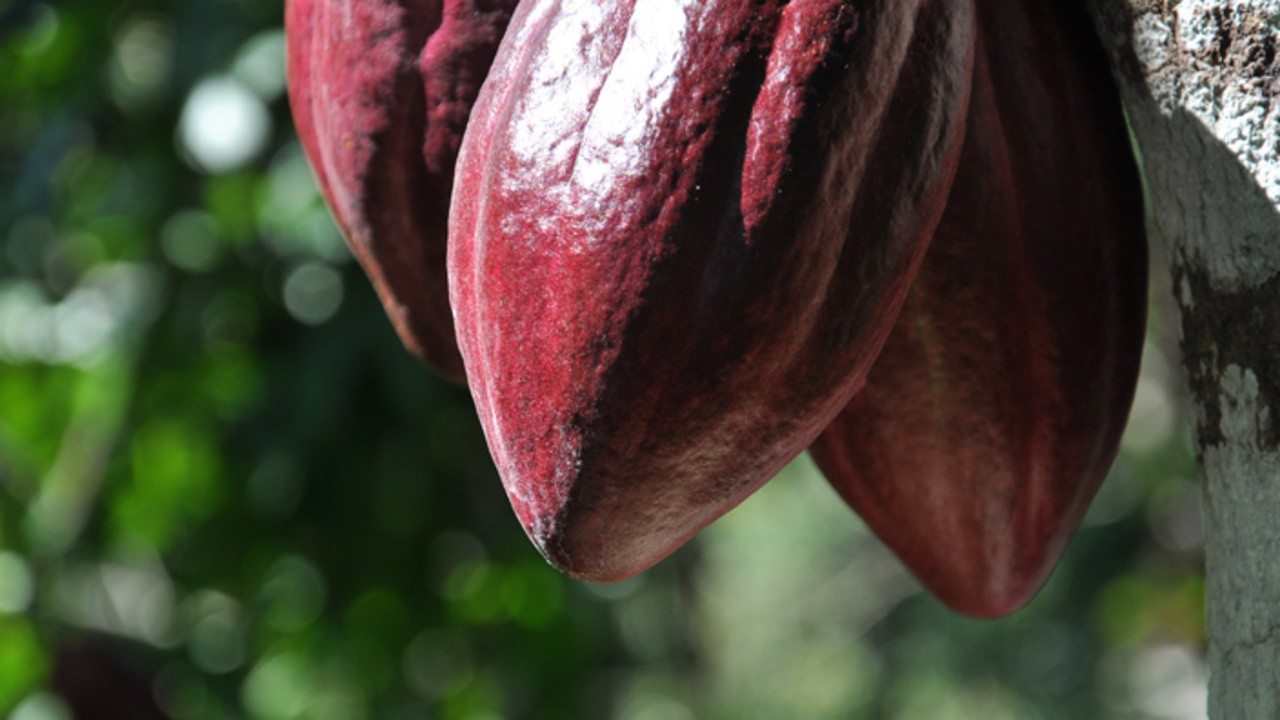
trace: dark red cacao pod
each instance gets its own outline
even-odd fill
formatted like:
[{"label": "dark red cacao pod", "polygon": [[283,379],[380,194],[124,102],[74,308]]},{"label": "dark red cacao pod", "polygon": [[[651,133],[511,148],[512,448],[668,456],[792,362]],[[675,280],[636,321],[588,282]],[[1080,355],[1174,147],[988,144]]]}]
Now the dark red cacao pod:
[{"label": "dark red cacao pod", "polygon": [[862,390],[812,447],[812,456],[836,489],[937,596],[957,610],[973,616],[1000,616],[1021,607],[1041,587],[1083,515],[1116,453],[1135,387],[1144,335],[1147,272],[1142,193],[1114,84],[1081,4],[1020,0],[978,3],[979,38],[965,148],[947,209],[894,330]]},{"label": "dark red cacao pod", "polygon": [[448,276],[468,378],[492,452],[514,508],[531,538],[552,564],[575,577],[597,581],[619,580],[647,568],[763,484],[816,437],[860,384],[888,332],[938,218],[958,159],[972,59],[973,11],[967,0],[715,0],[669,3],[528,0],[520,5],[472,118],[460,156],[452,213]]},{"label": "dark red cacao pod", "polygon": [[404,344],[414,353],[446,375],[461,380],[462,372],[449,305],[445,269],[448,207],[458,149],[474,102],[517,0],[287,0],[285,21],[290,101],[299,138],[328,203],[352,250],[366,271]]}]

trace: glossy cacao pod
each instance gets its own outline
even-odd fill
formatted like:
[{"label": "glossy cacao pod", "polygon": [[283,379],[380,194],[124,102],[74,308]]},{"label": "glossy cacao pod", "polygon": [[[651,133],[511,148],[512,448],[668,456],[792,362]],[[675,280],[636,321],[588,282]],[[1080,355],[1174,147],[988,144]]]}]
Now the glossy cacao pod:
[{"label": "glossy cacao pod", "polygon": [[448,209],[457,152],[474,102],[517,0],[287,0],[285,20],[289,95],[298,135],[324,195],[354,253],[369,276],[402,341],[414,353],[445,374],[461,380],[462,367],[456,344],[445,276]]},{"label": "glossy cacao pod", "polygon": [[1144,336],[1147,268],[1141,191],[1125,123],[1108,68],[1082,5],[1035,0],[978,3],[979,40],[965,147],[947,208],[896,326],[862,390],[811,448],[817,464],[844,498],[938,597],[962,613],[996,617],[1021,607],[1042,585],[1084,514],[1116,453],[1136,382]]},{"label": "glossy cacao pod", "polygon": [[768,480],[817,436],[859,385],[886,337],[942,209],[958,158],[972,61],[973,10],[966,0],[677,0],[607,3],[590,0],[525,0],[519,7],[474,112],[459,159],[450,230],[449,283],[468,380],[495,460],[514,508],[531,538],[551,563],[575,577],[598,581],[623,579],[650,566]]}]

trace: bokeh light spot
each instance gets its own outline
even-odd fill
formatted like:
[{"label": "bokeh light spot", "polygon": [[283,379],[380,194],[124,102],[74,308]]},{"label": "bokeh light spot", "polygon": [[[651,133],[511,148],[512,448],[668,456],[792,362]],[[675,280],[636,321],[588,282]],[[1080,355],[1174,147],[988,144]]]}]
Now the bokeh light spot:
[{"label": "bokeh light spot", "polygon": [[31,57],[39,56],[52,47],[58,35],[61,25],[60,19],[56,10],[46,3],[37,3],[31,11],[34,17],[27,30],[23,33],[24,41],[21,46],[22,52]]},{"label": "bokeh light spot", "polygon": [[74,720],[73,714],[64,701],[50,693],[41,692],[32,695],[23,700],[14,710],[10,716],[10,720]]},{"label": "bokeh light spot", "polygon": [[311,562],[301,556],[287,556],[275,563],[267,573],[268,578],[261,591],[265,604],[263,619],[270,627],[283,632],[302,631],[318,618],[324,606],[326,590],[324,578]]},{"label": "bokeh light spot", "polygon": [[409,686],[426,700],[436,700],[456,693],[470,682],[474,674],[473,660],[469,648],[456,634],[441,630],[428,630],[415,637],[406,650],[403,661],[404,676]]},{"label": "bokeh light spot", "polygon": [[284,284],[284,302],[287,309],[294,318],[305,324],[312,325],[319,325],[330,319],[340,307],[344,296],[344,290],[341,276],[332,268],[322,263],[310,262],[301,265],[288,274]]},{"label": "bokeh light spot", "polygon": [[145,15],[131,20],[116,34],[114,61],[109,76],[113,98],[120,107],[128,109],[142,105],[156,98],[165,88],[171,73],[173,44],[173,31],[169,24],[160,18]]},{"label": "bokeh light spot", "polygon": [[256,35],[243,45],[234,61],[232,73],[262,98],[267,101],[271,101],[279,97],[286,89],[285,60],[285,42],[284,33],[279,30],[271,30]]},{"label": "bokeh light spot", "polygon": [[255,666],[245,681],[242,690],[243,701],[251,717],[263,720],[285,720],[302,716],[307,709],[311,693],[311,683],[307,675],[305,663],[290,654],[268,655]]},{"label": "bokeh light spot", "polygon": [[166,258],[177,267],[190,272],[206,272],[213,269],[224,254],[225,249],[218,236],[218,228],[213,219],[206,213],[188,210],[175,213],[164,225],[161,235],[161,244]]},{"label": "bokeh light spot", "polygon": [[35,590],[35,579],[29,564],[20,556],[11,552],[0,552],[0,613],[18,613],[27,609],[33,599]]},{"label": "bokeh light spot", "polygon": [[236,669],[244,662],[245,650],[245,630],[240,606],[232,597],[213,591],[204,591],[189,599],[186,605],[191,622],[188,639],[188,649],[192,662],[201,669],[212,674],[226,673]]},{"label": "bokeh light spot", "polygon": [[246,489],[249,505],[255,512],[264,517],[276,519],[284,519],[293,515],[302,499],[305,488],[305,479],[296,457],[288,451],[276,451],[267,454],[250,475]]},{"label": "bokeh light spot", "polygon": [[179,135],[183,146],[200,169],[213,173],[223,173],[243,167],[261,152],[270,136],[272,123],[269,113],[260,98],[238,80],[226,76],[204,80],[192,91],[183,110],[179,128]]}]

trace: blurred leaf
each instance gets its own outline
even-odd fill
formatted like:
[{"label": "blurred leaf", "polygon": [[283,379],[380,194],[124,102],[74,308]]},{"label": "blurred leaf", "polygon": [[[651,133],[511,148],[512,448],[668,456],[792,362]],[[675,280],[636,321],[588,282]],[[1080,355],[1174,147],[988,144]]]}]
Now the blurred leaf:
[{"label": "blurred leaf", "polygon": [[30,622],[20,617],[0,616],[0,712],[7,712],[28,694],[37,689],[47,676],[50,669],[50,661],[43,643]]},{"label": "blurred leaf", "polygon": [[131,473],[128,484],[118,492],[112,503],[112,527],[117,536],[129,541],[137,541],[160,550],[167,550],[187,523],[207,517],[215,512],[225,497],[225,489],[220,482],[222,470],[218,449],[201,424],[178,418],[157,418],[149,421],[137,430],[130,443]]}]

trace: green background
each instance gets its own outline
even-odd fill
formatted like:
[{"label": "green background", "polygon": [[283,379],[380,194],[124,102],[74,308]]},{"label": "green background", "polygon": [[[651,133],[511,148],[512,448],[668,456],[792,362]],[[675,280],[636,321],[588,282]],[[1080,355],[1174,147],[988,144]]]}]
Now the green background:
[{"label": "green background", "polygon": [[144,717],[147,703],[176,718],[444,718],[617,718],[631,720],[706,718],[1203,718],[1205,671],[1199,500],[1167,288],[1156,283],[1143,379],[1124,448],[1101,495],[1048,586],[1027,609],[999,621],[965,620],[927,596],[802,458],[756,495],[653,570],[616,586],[588,586],[559,576],[535,554],[507,505],[465,389],[441,382],[404,352],[331,222],[295,140],[283,91],[283,41],[279,0],[0,1],[0,711],[20,720],[66,719],[83,704],[107,718]]}]

